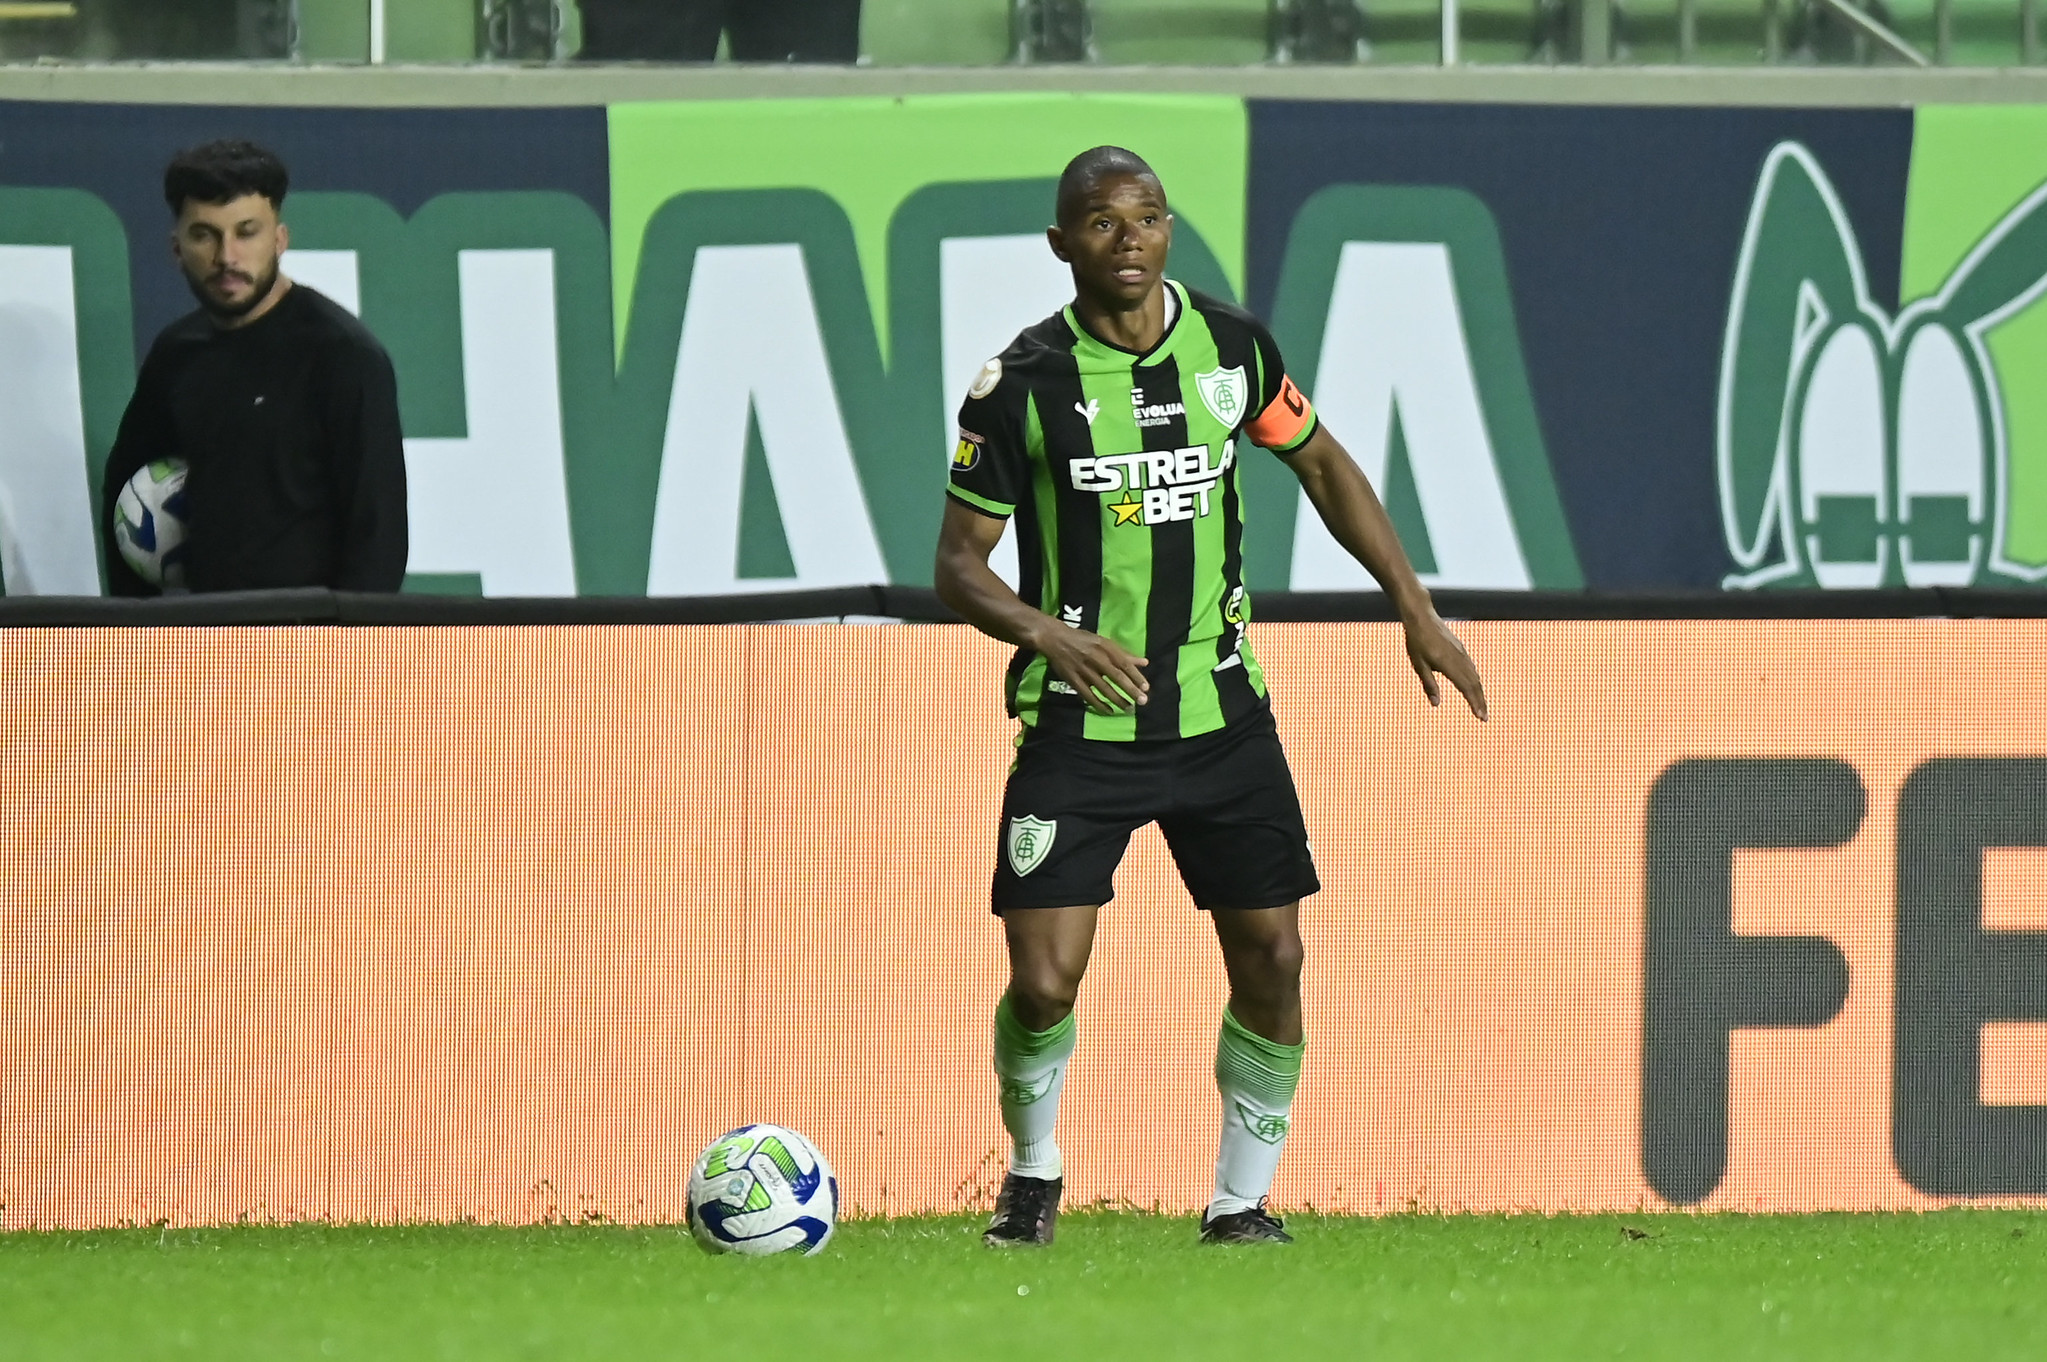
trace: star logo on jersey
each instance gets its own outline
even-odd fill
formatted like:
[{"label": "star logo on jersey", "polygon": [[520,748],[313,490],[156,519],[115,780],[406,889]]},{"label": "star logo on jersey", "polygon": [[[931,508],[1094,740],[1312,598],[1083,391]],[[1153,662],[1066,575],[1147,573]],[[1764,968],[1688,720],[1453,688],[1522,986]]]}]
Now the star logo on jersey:
[{"label": "star logo on jersey", "polygon": [[1030,815],[1011,818],[1007,831],[1006,840],[1007,857],[1014,872],[1019,877],[1026,876],[1042,864],[1052,847],[1056,836],[1056,820],[1046,821]]},{"label": "star logo on jersey", "polygon": [[1108,509],[1115,514],[1114,526],[1121,526],[1129,524],[1142,524],[1141,515],[1144,509],[1144,503],[1135,497],[1132,492],[1126,491],[1124,498],[1121,502],[1108,503]]},{"label": "star logo on jersey", "polygon": [[1243,367],[1218,368],[1195,376],[1195,385],[1203,403],[1219,423],[1232,428],[1240,424],[1246,415],[1247,381]]}]

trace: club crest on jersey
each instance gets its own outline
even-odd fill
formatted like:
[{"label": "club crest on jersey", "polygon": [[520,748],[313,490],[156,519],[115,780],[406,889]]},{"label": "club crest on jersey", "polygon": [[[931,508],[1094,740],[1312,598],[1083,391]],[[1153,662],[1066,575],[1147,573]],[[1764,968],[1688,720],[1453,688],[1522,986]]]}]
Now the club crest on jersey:
[{"label": "club crest on jersey", "polygon": [[1219,423],[1234,428],[1245,419],[1248,386],[1244,368],[1232,366],[1194,375],[1196,387],[1203,403]]},{"label": "club crest on jersey", "polygon": [[1020,877],[1026,876],[1042,864],[1052,847],[1056,836],[1056,820],[1045,821],[1030,815],[1010,819],[1006,837],[1007,856],[1014,873]]}]

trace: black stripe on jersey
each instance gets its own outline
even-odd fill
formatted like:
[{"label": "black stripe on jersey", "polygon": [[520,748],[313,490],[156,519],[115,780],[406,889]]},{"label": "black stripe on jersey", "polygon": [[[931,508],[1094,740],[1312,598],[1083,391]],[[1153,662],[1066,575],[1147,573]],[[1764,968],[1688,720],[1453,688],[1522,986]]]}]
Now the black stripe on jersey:
[{"label": "black stripe on jersey", "polygon": [[1040,521],[1034,490],[1027,486],[1011,522],[1011,528],[1016,538],[1019,571],[1018,594],[1021,599],[1039,609],[1044,610],[1045,568]]},{"label": "black stripe on jersey", "polygon": [[[1182,520],[1151,526],[1151,580],[1146,606],[1146,646],[1149,656],[1145,672],[1150,688],[1148,701],[1136,711],[1136,736],[1140,739],[1180,737],[1179,655],[1189,633],[1195,557],[1195,521]],[[1154,365],[1132,365],[1131,386],[1142,389],[1147,403],[1177,404],[1184,400],[1177,361],[1170,354]],[[1142,430],[1143,449],[1148,452],[1178,449],[1188,442],[1187,420],[1183,412]]]},{"label": "black stripe on jersey", "polygon": [[[1033,387],[1047,458],[1047,473],[1055,483],[1056,522],[1053,539],[1058,559],[1059,600],[1045,600],[1043,610],[1064,622],[1076,623],[1067,611],[1078,606],[1078,627],[1091,631],[1099,629],[1102,579],[1102,516],[1098,497],[1059,494],[1072,486],[1069,462],[1052,460],[1052,450],[1067,450],[1082,458],[1092,452],[1091,428],[1079,409],[1085,405],[1078,364],[1071,350],[1078,339],[1061,323],[1065,344],[1047,358]],[[1079,735],[1083,732],[1086,707],[1078,696],[1051,691],[1048,687],[1040,707],[1039,727],[1049,731]]]}]

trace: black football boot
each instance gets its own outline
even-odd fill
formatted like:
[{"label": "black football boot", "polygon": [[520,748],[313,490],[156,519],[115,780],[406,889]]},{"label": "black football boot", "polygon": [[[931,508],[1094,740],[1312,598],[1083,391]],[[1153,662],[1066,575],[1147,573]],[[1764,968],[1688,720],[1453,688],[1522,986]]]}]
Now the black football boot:
[{"label": "black football boot", "polygon": [[1262,1198],[1257,1206],[1246,1210],[1204,1218],[1200,1234],[1201,1243],[1231,1245],[1269,1243],[1292,1244],[1294,1238],[1283,1229],[1283,1220],[1268,1213]]},{"label": "black football boot", "polygon": [[983,1235],[984,1245],[997,1248],[1046,1246],[1053,1242],[1063,1179],[1041,1179],[1012,1173],[1005,1175],[993,1218]]}]

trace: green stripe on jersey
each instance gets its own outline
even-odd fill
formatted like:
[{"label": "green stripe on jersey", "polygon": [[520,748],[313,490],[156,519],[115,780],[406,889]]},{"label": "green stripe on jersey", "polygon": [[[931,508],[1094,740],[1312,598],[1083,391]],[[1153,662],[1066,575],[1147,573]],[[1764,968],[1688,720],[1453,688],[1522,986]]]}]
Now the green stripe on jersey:
[{"label": "green stripe on jersey", "polygon": [[[1103,496],[1098,516],[1102,537],[1101,602],[1096,631],[1140,656],[1146,656],[1147,610],[1152,571],[1151,537],[1136,520],[1141,519],[1141,494],[1127,488],[1122,498]],[[1097,416],[1088,426],[1094,455],[1139,450],[1143,443],[1131,400],[1130,356],[1094,341],[1075,320],[1072,324],[1081,339],[1075,350],[1085,404],[1096,405]],[[1084,719],[1083,734],[1089,738],[1126,741],[1136,736],[1136,714],[1089,714]]]},{"label": "green stripe on jersey", "polygon": [[951,495],[969,505],[997,516],[1005,518],[1012,514],[1015,508],[1007,504],[980,495],[968,489],[954,485],[947,489]]},{"label": "green stripe on jersey", "polygon": [[1031,462],[1031,483],[1041,548],[1042,568],[1040,599],[1034,603],[1045,613],[1054,613],[1061,598],[1062,587],[1057,536],[1057,492],[1045,454],[1045,435],[1037,404],[1037,395],[1033,392],[1027,405],[1025,433],[1026,449]]}]

